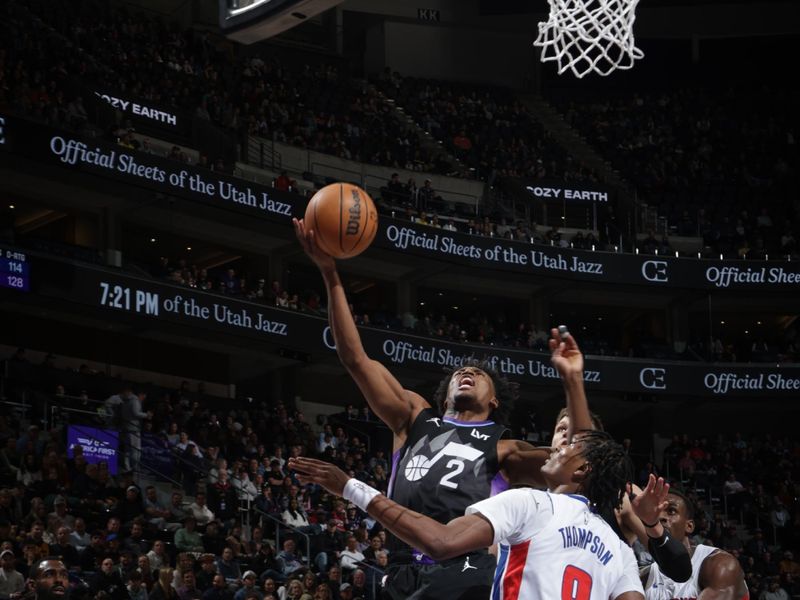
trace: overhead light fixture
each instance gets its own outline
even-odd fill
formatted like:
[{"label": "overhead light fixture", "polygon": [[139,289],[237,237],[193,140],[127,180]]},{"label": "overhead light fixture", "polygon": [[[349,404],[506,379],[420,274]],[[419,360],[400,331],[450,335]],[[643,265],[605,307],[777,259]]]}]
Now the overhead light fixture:
[{"label": "overhead light fixture", "polygon": [[151,243],[155,243],[157,241],[155,237],[151,237],[150,240]]},{"label": "overhead light fixture", "polygon": [[16,209],[15,208],[15,205],[11,204],[7,207],[12,210]]}]

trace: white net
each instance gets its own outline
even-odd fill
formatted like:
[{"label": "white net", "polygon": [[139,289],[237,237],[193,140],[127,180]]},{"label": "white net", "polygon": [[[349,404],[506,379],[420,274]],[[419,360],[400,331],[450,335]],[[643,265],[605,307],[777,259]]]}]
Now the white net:
[{"label": "white net", "polygon": [[550,12],[548,21],[539,23],[539,34],[533,45],[541,47],[541,62],[556,61],[559,75],[570,69],[578,79],[592,72],[605,76],[617,69],[632,69],[635,60],[644,57],[643,52],[635,46],[633,27],[636,6],[639,0],[549,0]]}]

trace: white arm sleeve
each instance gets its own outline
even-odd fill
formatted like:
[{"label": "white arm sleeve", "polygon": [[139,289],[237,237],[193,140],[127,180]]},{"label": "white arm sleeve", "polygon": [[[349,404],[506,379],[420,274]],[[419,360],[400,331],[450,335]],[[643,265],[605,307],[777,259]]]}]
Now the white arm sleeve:
[{"label": "white arm sleeve", "polygon": [[[543,517],[545,522],[552,514],[549,510],[550,504],[546,497],[546,493],[526,488],[505,491],[493,497],[476,503],[468,507],[465,512],[466,515],[479,513],[492,524],[494,532],[493,543],[505,541],[512,545],[531,538],[533,534],[543,526]],[[539,507],[545,508],[544,503],[548,510],[543,514]]]},{"label": "white arm sleeve", "polygon": [[623,573],[613,587],[609,598],[615,599],[626,592],[638,592],[644,595],[644,592],[640,578],[638,565],[634,554],[630,547],[623,543],[620,543],[620,548],[622,552],[622,557],[624,562]]}]

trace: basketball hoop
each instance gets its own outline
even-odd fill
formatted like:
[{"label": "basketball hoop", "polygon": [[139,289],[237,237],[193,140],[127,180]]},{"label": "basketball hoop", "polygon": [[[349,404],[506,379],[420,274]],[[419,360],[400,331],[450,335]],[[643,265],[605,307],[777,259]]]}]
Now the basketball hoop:
[{"label": "basketball hoop", "polygon": [[635,60],[644,57],[643,52],[635,46],[633,27],[636,6],[639,0],[549,0],[550,12],[548,21],[539,23],[539,34],[533,45],[541,47],[541,62],[556,61],[559,75],[570,69],[577,78],[593,72],[605,77],[618,68],[623,70],[632,68]]}]

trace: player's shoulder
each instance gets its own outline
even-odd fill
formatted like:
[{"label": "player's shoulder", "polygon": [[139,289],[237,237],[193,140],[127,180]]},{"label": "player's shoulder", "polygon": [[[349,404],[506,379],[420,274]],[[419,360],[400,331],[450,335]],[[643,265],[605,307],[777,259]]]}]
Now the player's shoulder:
[{"label": "player's shoulder", "polygon": [[732,554],[713,547],[713,551],[702,561],[699,571],[698,583],[701,590],[709,587],[716,588],[727,587],[741,591],[746,589],[746,584],[744,580],[744,573],[738,560]]}]

